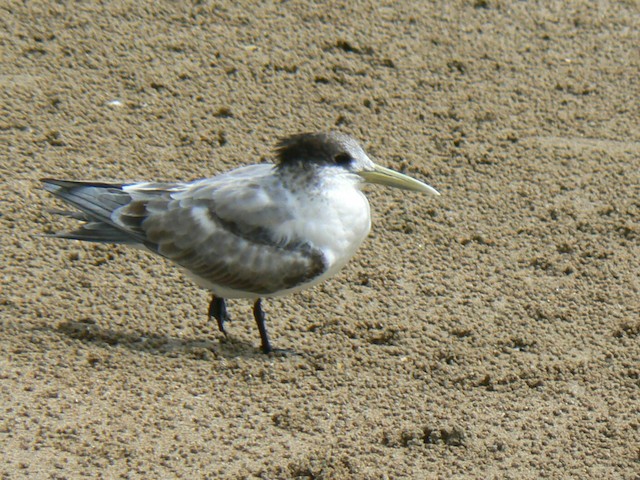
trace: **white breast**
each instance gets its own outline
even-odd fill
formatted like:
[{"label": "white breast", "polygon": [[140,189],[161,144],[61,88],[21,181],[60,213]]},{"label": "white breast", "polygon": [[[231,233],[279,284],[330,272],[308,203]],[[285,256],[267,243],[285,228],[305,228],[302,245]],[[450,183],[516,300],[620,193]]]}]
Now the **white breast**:
[{"label": "white breast", "polygon": [[327,271],[320,276],[301,286],[277,294],[282,295],[310,287],[334,275],[351,259],[370,231],[370,208],[367,198],[352,181],[347,181],[343,178],[327,179],[317,192],[309,194],[309,192],[291,193],[289,200],[296,214],[291,220],[284,223],[276,229],[279,235],[290,239],[294,238],[303,239],[314,247],[320,249],[324,254],[328,267]]}]

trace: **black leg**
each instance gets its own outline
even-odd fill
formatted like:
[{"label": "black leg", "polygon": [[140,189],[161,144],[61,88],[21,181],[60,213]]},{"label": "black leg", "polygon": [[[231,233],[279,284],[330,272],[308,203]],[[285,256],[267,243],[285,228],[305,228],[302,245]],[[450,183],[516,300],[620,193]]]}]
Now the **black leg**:
[{"label": "black leg", "polygon": [[224,327],[224,323],[229,320],[229,318],[226,307],[225,298],[216,297],[214,294],[210,303],[209,308],[208,314],[209,318],[214,317],[217,322],[219,330],[226,335],[226,332]]},{"label": "black leg", "polygon": [[272,348],[270,344],[266,328],[265,321],[265,317],[261,307],[261,299],[257,299],[254,305],[253,309],[254,317],[256,321],[259,331],[262,343],[261,348],[263,353],[268,354],[272,352]]}]

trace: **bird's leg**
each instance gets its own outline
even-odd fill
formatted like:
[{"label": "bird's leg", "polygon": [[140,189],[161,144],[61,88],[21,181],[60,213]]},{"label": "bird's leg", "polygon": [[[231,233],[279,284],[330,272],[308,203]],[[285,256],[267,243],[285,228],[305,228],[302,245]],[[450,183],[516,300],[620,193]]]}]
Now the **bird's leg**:
[{"label": "bird's leg", "polygon": [[265,316],[261,306],[261,299],[257,299],[254,305],[253,309],[254,317],[256,321],[259,331],[262,343],[261,348],[263,353],[268,354],[272,352],[272,348],[268,336],[265,323]]},{"label": "bird's leg", "polygon": [[226,307],[225,299],[220,297],[213,295],[209,307],[208,316],[216,319],[218,326],[219,330],[226,335],[226,332],[224,327],[224,323],[229,320],[229,318]]}]

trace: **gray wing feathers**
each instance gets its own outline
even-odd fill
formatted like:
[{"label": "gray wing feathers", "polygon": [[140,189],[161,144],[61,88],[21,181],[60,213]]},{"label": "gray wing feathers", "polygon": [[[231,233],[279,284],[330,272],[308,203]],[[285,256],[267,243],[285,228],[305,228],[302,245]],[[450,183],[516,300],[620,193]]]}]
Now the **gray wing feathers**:
[{"label": "gray wing feathers", "polygon": [[87,221],[79,228],[69,232],[61,232],[51,235],[55,237],[106,243],[135,243],[139,241],[113,223],[110,216],[114,210],[127,204],[130,200],[130,196],[122,190],[122,184],[88,183],[48,179],[43,179],[44,189],[80,210],[80,212],[62,211],[54,211],[54,213],[80,220]]},{"label": "gray wing feathers", "polygon": [[79,228],[75,230],[67,232],[58,232],[48,236],[67,239],[87,241],[101,243],[138,243],[131,236],[116,228],[106,224],[98,222],[90,222],[83,225]]},{"label": "gray wing feathers", "polygon": [[88,221],[76,231],[55,234],[59,237],[109,243],[138,243],[180,265],[208,283],[232,289],[266,295],[297,286],[322,274],[326,268],[326,261],[321,251],[295,239],[274,237],[273,228],[292,220],[281,190],[255,181],[256,177],[270,174],[271,166],[256,165],[193,184],[144,184],[124,185],[72,182],[46,179],[43,186],[46,190],[81,210],[83,214],[67,212],[70,216]]},{"label": "gray wing feathers", "polygon": [[326,267],[324,257],[320,251],[304,244],[271,242],[263,230],[259,228],[249,229],[246,225],[241,228],[237,225],[219,218],[209,209],[201,206],[193,208],[168,208],[163,215],[151,216],[144,222],[148,245],[160,254],[174,261],[205,281],[228,288],[264,295],[291,288],[311,280],[325,271]]},{"label": "gray wing feathers", "polygon": [[50,179],[44,179],[44,188],[54,195],[73,205],[82,211],[97,219],[104,221],[110,221],[111,214],[115,209],[127,204],[130,200],[130,196],[122,190],[122,185],[112,184],[101,184],[95,183],[87,184],[80,182],[65,181]]},{"label": "gray wing feathers", "polygon": [[[56,211],[56,213],[88,222],[78,229],[70,232],[55,233],[55,237],[107,243],[132,243],[145,244],[145,232],[139,227],[148,214],[147,205],[155,202],[166,203],[171,191],[180,189],[181,184],[168,184],[150,183],[134,185],[67,181],[52,179],[43,179],[44,189],[66,202],[78,208],[81,212]],[[136,194],[138,188],[142,192]]]}]

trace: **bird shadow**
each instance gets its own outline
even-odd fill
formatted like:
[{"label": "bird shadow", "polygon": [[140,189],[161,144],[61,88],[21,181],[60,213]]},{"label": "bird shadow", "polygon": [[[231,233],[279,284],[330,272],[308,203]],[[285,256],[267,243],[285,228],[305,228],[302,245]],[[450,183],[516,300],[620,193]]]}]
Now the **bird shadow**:
[{"label": "bird shadow", "polygon": [[239,357],[257,359],[268,359],[269,355],[264,355],[256,346],[244,341],[228,335],[222,337],[218,340],[212,340],[204,338],[179,338],[154,334],[144,334],[120,331],[100,327],[92,319],[77,321],[66,321],[52,328],[58,333],[87,344],[105,348],[116,346],[134,351],[149,353],[156,355],[175,357],[185,357],[205,361],[212,361],[219,357],[230,359]]}]

